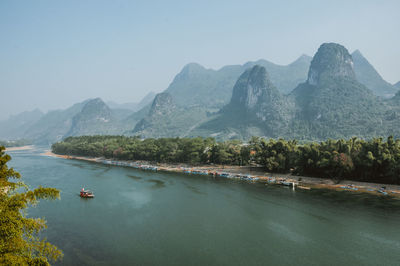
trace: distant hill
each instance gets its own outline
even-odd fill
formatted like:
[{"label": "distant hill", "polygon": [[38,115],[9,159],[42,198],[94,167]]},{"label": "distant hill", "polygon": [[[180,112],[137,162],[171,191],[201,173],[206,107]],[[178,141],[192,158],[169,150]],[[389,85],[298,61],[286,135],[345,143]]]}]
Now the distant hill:
[{"label": "distant hill", "polygon": [[117,120],[113,115],[112,111],[100,98],[96,98],[88,101],[82,108],[80,112],[73,116],[71,126],[69,130],[63,137],[70,136],[93,135],[118,134],[121,130],[120,126]]},{"label": "distant hill", "polygon": [[352,53],[352,57],[354,65],[354,70],[358,81],[363,84],[371,90],[372,90],[375,95],[382,96],[387,98],[389,97],[393,97],[396,92],[399,88],[397,88],[384,80],[375,69],[361,53],[358,49]]},{"label": "distant hill", "polygon": [[130,134],[133,135],[139,135],[142,137],[167,137],[176,136],[183,137],[196,124],[206,119],[206,109],[198,106],[189,108],[176,105],[172,96],[167,92],[157,94],[150,108],[143,118],[138,122],[133,130]]},{"label": "distant hill", "polygon": [[400,90],[400,81],[396,83],[393,85],[393,86],[399,90]]},{"label": "distant hill", "polygon": [[0,121],[0,139],[14,140],[19,139],[23,137],[25,132],[28,128],[34,124],[44,115],[39,109],[36,109],[32,111],[26,111],[19,114],[10,116],[8,120]]},{"label": "distant hill", "polygon": [[61,140],[65,134],[69,131],[72,125],[72,118],[80,112],[87,101],[83,101],[85,102],[78,103],[64,110],[58,110],[50,111],[44,115],[35,123],[28,128],[24,133],[24,138],[31,139],[36,143],[45,144],[50,144],[57,141]]},{"label": "distant hill", "polygon": [[12,116],[9,120],[0,123],[5,126],[0,128],[0,132],[2,135],[1,139],[27,139],[31,140],[36,144],[50,144],[60,140],[67,136],[91,135],[98,134],[102,135],[107,134],[122,134],[135,126],[124,123],[124,119],[130,115],[132,111],[124,109],[112,110],[99,98],[87,100],[76,104],[64,110],[54,110],[44,114],[37,110],[30,112],[25,112],[16,116]]}]

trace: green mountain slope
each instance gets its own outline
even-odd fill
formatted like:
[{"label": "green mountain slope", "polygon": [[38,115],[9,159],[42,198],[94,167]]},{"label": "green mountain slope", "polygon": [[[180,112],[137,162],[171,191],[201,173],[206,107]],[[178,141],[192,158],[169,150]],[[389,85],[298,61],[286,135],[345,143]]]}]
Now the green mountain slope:
[{"label": "green mountain slope", "polygon": [[121,130],[120,126],[117,120],[113,115],[111,110],[100,98],[96,98],[88,101],[83,107],[81,111],[72,117],[72,122],[71,126],[69,130],[63,137],[70,136],[93,135],[118,134]]},{"label": "green mountain slope", "polygon": [[192,134],[209,135],[219,138],[248,138],[254,135],[258,135],[276,137],[286,133],[288,125],[294,114],[294,104],[289,98],[281,94],[275,86],[271,82],[265,67],[256,65],[244,72],[238,79],[234,87],[230,103],[224,107],[221,111],[208,121],[197,128]]},{"label": "green mountain slope", "polygon": [[134,135],[139,135],[142,137],[183,137],[188,134],[193,126],[206,119],[207,115],[207,109],[198,106],[186,107],[181,107],[176,105],[172,97],[169,93],[165,92],[163,93],[157,94],[148,112],[143,119],[138,122],[131,134]]},{"label": "green mountain slope", "polygon": [[295,100],[297,109],[296,118],[292,123],[293,132],[293,137],[301,138],[303,136],[319,139],[352,137],[354,135],[368,137],[386,135],[382,124],[382,116],[385,109],[385,105],[380,99],[373,95],[372,91],[367,88],[356,80],[352,59],[346,48],[338,44],[330,43],[325,43],[319,48],[311,63],[307,81],[296,88],[291,95]]},{"label": "green mountain slope", "polygon": [[384,120],[385,124],[387,128],[387,134],[393,136],[397,138],[400,138],[400,91],[398,91],[395,96],[390,99],[386,100],[388,108],[385,113]]}]

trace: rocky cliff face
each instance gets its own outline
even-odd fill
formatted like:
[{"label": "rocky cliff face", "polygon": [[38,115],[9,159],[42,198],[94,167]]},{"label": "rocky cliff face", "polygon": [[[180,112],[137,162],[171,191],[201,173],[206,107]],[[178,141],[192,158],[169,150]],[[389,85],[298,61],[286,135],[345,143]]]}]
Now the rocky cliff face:
[{"label": "rocky cliff face", "polygon": [[355,75],[353,66],[353,62],[352,58],[347,49],[343,46],[338,44],[332,43],[323,43],[320,47],[311,62],[307,82],[311,85],[316,86],[320,85],[321,81],[328,78],[344,78],[355,79]]},{"label": "rocky cliff face", "polygon": [[275,137],[285,134],[288,124],[292,117],[294,112],[294,103],[286,96],[282,95],[270,80],[265,67],[259,65],[255,65],[244,72],[238,79],[233,89],[231,100],[229,104],[223,108],[219,114],[213,119],[202,125],[192,134],[213,131],[212,136],[225,135],[229,138],[235,138],[239,137],[247,138],[253,135],[264,135]]},{"label": "rocky cliff face", "polygon": [[246,111],[251,111],[255,109],[266,102],[270,102],[274,97],[279,94],[276,88],[271,83],[265,68],[257,65],[247,70],[240,76],[235,85],[232,93],[231,104],[243,107]]},{"label": "rocky cliff face", "polygon": [[168,92],[164,92],[156,95],[151,106],[151,108],[149,114],[150,116],[161,115],[167,115],[171,113],[176,107],[172,97]]},{"label": "rocky cliff face", "polygon": [[267,121],[280,120],[283,125],[288,119],[290,115],[292,106],[287,98],[282,95],[272,83],[266,70],[264,67],[257,65],[245,71],[239,78],[234,86],[231,101],[229,106],[240,111],[246,112],[251,115],[252,114],[262,121]]},{"label": "rocky cliff face", "polygon": [[156,95],[154,99],[148,114],[142,119],[137,123],[133,131],[134,133],[142,131],[155,125],[164,118],[168,118],[176,108],[176,106],[173,100],[171,95],[167,92],[163,92]]}]

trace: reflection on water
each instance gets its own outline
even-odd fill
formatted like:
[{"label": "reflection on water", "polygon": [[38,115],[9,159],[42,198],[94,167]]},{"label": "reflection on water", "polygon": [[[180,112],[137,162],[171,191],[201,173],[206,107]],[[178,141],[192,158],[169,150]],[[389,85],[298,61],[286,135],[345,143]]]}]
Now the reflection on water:
[{"label": "reflection on water", "polygon": [[[35,208],[28,209],[31,217],[45,217],[48,222],[48,229],[42,234],[65,252],[64,260],[59,265],[352,265],[397,265],[400,260],[400,201],[371,195],[327,190],[294,190],[257,183],[253,184],[205,176],[139,171],[134,169],[40,156],[38,151],[13,152],[11,164],[22,174],[24,181],[36,188],[40,184],[61,189],[61,201],[43,201]],[[94,192],[95,199],[82,199],[77,195],[83,185]]]},{"label": "reflection on water", "polygon": [[166,186],[164,181],[156,179],[150,179],[145,181],[153,184],[152,188],[164,188]]},{"label": "reflection on water", "polygon": [[289,227],[282,224],[279,224],[275,222],[269,222],[267,226],[268,230],[272,231],[274,233],[279,234],[279,237],[283,237],[291,241],[302,243],[304,244],[304,242],[310,241],[312,241],[300,233],[296,232],[295,231],[290,229]]},{"label": "reflection on water", "polygon": [[205,193],[201,191],[200,190],[200,189],[194,186],[190,185],[185,182],[182,182],[185,186],[187,188],[191,191],[198,194],[206,195],[208,193]]},{"label": "reflection on water", "polygon": [[142,180],[142,177],[137,176],[129,174],[127,176],[136,180]]}]

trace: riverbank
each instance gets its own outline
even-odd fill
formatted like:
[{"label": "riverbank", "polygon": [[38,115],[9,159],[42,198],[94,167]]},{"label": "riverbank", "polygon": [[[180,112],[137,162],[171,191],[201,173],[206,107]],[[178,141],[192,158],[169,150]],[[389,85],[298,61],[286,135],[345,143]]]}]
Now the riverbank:
[{"label": "riverbank", "polygon": [[8,147],[4,150],[7,152],[8,151],[15,151],[26,150],[30,150],[34,148],[34,145],[28,145],[24,146],[20,146],[12,147]]},{"label": "riverbank", "polygon": [[193,166],[185,164],[172,164],[158,163],[154,164],[144,161],[124,161],[80,156],[60,155],[47,151],[41,155],[68,159],[81,160],[110,165],[122,166],[145,170],[159,171],[176,172],[190,174],[208,175],[217,176],[234,179],[239,179],[254,182],[263,182],[267,185],[285,185],[300,189],[330,189],[340,191],[347,191],[373,194],[383,196],[390,196],[400,199],[400,186],[375,183],[359,182],[348,180],[343,180],[337,184],[332,179],[324,178],[319,178],[303,176],[294,176],[290,174],[279,174],[266,172],[260,167],[222,165],[211,165]]}]

